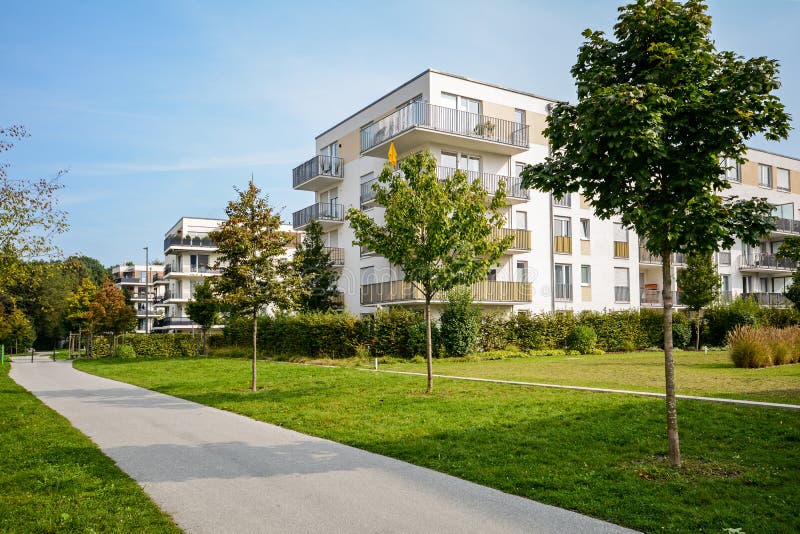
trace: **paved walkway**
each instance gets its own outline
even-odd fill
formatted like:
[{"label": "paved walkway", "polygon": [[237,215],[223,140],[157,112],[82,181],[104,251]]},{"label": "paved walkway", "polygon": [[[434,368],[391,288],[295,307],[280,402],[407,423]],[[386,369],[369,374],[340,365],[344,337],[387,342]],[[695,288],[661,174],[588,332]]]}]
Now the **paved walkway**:
[{"label": "paved walkway", "polygon": [[[434,374],[432,377],[459,380],[536,387],[584,391],[589,392],[608,393],[665,398],[665,393],[636,391],[582,386],[577,386],[507,380]],[[748,406],[753,406],[793,410],[800,410],[800,405],[738,399],[686,395],[678,394],[675,398],[680,399]],[[385,370],[366,368],[358,368],[363,371],[407,375],[422,376],[427,377],[427,373],[406,371]]]},{"label": "paved walkway", "polygon": [[53,362],[43,357],[14,361],[10,376],[72,422],[148,492],[156,503],[187,532],[243,533],[248,532],[354,532],[563,533],[619,533],[632,531],[575,513],[511,495],[416,466],[137,387],[75,371],[68,361]]}]

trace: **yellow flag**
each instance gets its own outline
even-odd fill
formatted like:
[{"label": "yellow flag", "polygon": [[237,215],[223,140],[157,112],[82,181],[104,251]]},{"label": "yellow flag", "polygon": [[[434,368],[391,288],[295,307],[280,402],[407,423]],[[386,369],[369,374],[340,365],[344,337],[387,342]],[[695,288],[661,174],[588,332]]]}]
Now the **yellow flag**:
[{"label": "yellow flag", "polygon": [[394,167],[398,166],[397,165],[397,153],[393,142],[391,142],[390,145],[388,153],[388,160],[390,164]]}]

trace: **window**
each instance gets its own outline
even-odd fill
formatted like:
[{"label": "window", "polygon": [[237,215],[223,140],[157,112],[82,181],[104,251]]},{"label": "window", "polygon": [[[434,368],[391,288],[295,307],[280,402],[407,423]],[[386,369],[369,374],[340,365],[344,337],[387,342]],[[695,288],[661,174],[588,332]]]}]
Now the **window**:
[{"label": "window", "polygon": [[553,196],[553,202],[554,206],[567,207],[571,207],[571,193],[567,193],[561,197],[557,197]]},{"label": "window", "polygon": [[320,160],[320,174],[327,175],[339,175],[339,166],[338,151],[339,145],[337,140],[335,142],[322,148],[320,152],[321,156]]},{"label": "window", "polygon": [[528,227],[527,222],[527,212],[523,211],[515,211],[515,228],[518,229],[527,230]]},{"label": "window", "polygon": [[580,229],[581,233],[580,238],[584,240],[590,240],[590,219],[586,218],[580,218]]},{"label": "window", "polygon": [[493,269],[490,269],[488,274],[487,277],[487,281],[493,282],[497,280],[497,271],[495,268],[491,268]]},{"label": "window", "polygon": [[625,303],[630,302],[629,269],[628,268],[614,268],[614,286],[615,302]]},{"label": "window", "polygon": [[591,266],[587,265],[581,265],[581,286],[591,286]]},{"label": "window", "polygon": [[516,264],[516,282],[528,283],[528,263],[525,261],[518,261]]},{"label": "window", "polygon": [[718,254],[718,264],[721,266],[727,266],[731,265],[731,254],[730,250],[726,251],[720,251]]},{"label": "window", "polygon": [[555,299],[560,300],[572,300],[571,264],[554,264],[554,276],[555,282],[554,287],[555,295]]},{"label": "window", "polygon": [[772,215],[777,218],[782,219],[792,220],[794,217],[794,203],[788,203],[784,204],[778,205],[773,206],[773,210]]},{"label": "window", "polygon": [[519,109],[515,109],[515,117],[514,122],[518,124],[523,124],[523,126],[526,122],[526,114],[525,110]]},{"label": "window", "polygon": [[721,275],[721,285],[720,289],[723,296],[729,293],[730,293],[730,275]]},{"label": "window", "polygon": [[619,242],[623,242],[628,243],[628,230],[620,223],[615,222],[613,225],[613,237],[614,241]]},{"label": "window", "polygon": [[521,172],[523,171],[527,164],[523,162],[516,162],[515,165],[515,177],[518,178],[521,176]]},{"label": "window", "polygon": [[360,271],[360,277],[361,285],[364,285],[376,283],[375,272],[374,266],[370,266],[368,267],[362,267]]},{"label": "window", "polygon": [[790,171],[786,169],[777,168],[776,174],[777,182],[777,189],[780,191],[790,191]]},{"label": "window", "polygon": [[571,221],[569,218],[559,217],[554,217],[553,230],[555,236],[567,237],[571,237]]},{"label": "window", "polygon": [[369,202],[375,198],[375,192],[372,188],[375,182],[374,172],[370,172],[360,177],[360,202],[363,204]]},{"label": "window", "polygon": [[734,182],[741,182],[741,165],[737,162],[731,158],[724,158],[722,163],[724,171],[724,175],[727,180]]},{"label": "window", "polygon": [[458,153],[442,152],[441,159],[441,165],[446,175],[452,174],[452,170],[457,169],[466,171],[471,179],[477,178],[481,168],[481,161],[480,157],[467,154]]},{"label": "window", "polygon": [[759,186],[768,188],[772,188],[772,167],[767,165],[759,164],[758,168],[759,170]]},{"label": "window", "polygon": [[445,121],[447,131],[469,135],[474,135],[482,131],[482,106],[481,101],[443,92],[441,94],[444,107],[457,110],[457,113],[447,112],[439,119]]}]

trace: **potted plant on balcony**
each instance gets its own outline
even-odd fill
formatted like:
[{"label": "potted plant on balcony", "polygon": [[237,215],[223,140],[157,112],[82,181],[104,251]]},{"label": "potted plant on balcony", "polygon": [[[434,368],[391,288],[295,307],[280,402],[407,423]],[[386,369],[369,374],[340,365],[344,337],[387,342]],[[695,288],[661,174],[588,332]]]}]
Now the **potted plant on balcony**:
[{"label": "potted plant on balcony", "polygon": [[492,137],[494,134],[496,124],[488,120],[487,121],[477,124],[474,129],[474,133],[477,135],[487,137]]}]

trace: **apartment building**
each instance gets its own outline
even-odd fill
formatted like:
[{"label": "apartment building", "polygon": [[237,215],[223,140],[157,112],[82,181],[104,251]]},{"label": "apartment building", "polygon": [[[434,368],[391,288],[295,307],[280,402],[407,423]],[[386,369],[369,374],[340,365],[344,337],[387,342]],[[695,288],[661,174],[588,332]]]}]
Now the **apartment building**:
[{"label": "apartment building", "polygon": [[[162,317],[155,323],[154,330],[161,332],[191,331],[199,326],[188,317],[187,305],[193,298],[195,288],[209,278],[220,275],[220,269],[216,267],[219,257],[217,244],[209,237],[209,233],[217,230],[224,220],[204,218],[182,217],[166,232],[164,240],[164,249],[165,263],[163,271],[163,278],[156,280],[156,286],[163,286],[162,298],[156,300],[163,309]],[[284,223],[279,230],[290,232],[292,227]],[[294,251],[293,245],[287,252],[287,257],[291,257]]]},{"label": "apartment building", "polygon": [[[373,313],[378,307],[400,305],[415,307],[423,305],[422,295],[403,279],[402,271],[371,251],[351,246],[355,235],[343,219],[348,208],[361,208],[381,222],[384,210],[375,204],[372,186],[387,160],[389,145],[394,142],[399,158],[426,149],[438,160],[438,171],[443,177],[458,168],[482,183],[491,195],[502,181],[506,182],[508,209],[502,235],[513,235],[513,243],[486,278],[472,287],[474,300],[485,310],[499,313],[622,309],[661,305],[660,259],[645,253],[636,235],[615,220],[599,220],[581,195],[574,193],[561,198],[521,187],[519,173],[525,165],[540,162],[548,155],[548,143],[542,132],[550,106],[556,100],[429,69],[315,137],[315,154],[293,170],[293,188],[314,193],[314,202],[293,214],[293,227],[300,231],[314,219],[323,226],[326,243],[335,253],[341,273],[338,284],[344,295],[345,309],[356,314]],[[724,295],[751,294],[767,304],[781,304],[781,292],[793,267],[773,256],[784,235],[800,231],[800,222],[795,222],[798,160],[750,149],[747,163],[727,171],[734,186],[732,193],[744,197],[766,197],[775,205],[781,228],[766,239],[758,250],[740,246],[717,254]],[[675,269],[680,268],[684,258],[677,256]]]},{"label": "apartment building", "polygon": [[111,267],[111,276],[114,284],[129,295],[136,311],[137,324],[136,333],[143,333],[151,331],[155,320],[161,315],[162,311],[156,308],[156,301],[163,295],[163,288],[156,283],[163,278],[164,265],[149,265],[125,264]]}]

